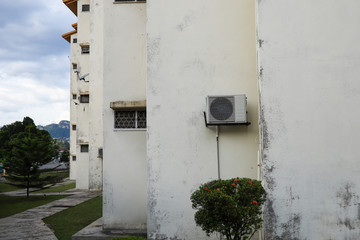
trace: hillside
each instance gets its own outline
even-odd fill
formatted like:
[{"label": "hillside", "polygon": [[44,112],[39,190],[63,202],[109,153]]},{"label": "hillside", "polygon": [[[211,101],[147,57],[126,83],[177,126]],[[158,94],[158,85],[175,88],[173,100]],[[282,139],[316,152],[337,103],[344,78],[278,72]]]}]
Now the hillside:
[{"label": "hillside", "polygon": [[37,128],[43,130],[47,130],[50,134],[52,138],[64,138],[69,139],[70,135],[70,122],[66,120],[62,120],[57,124],[51,124],[44,126],[39,125]]}]

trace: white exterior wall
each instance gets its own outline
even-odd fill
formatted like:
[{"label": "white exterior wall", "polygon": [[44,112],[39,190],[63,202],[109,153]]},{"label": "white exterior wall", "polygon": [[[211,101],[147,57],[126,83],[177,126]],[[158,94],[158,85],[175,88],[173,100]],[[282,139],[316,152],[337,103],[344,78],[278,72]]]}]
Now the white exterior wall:
[{"label": "white exterior wall", "polygon": [[102,158],[99,154],[99,149],[103,148],[102,117],[102,106],[103,68],[103,5],[102,7],[103,1],[97,0],[91,0],[90,7],[90,19],[90,68],[91,72],[87,79],[89,82],[90,102],[89,115],[89,190],[98,190],[102,189]]},{"label": "white exterior wall", "polygon": [[108,229],[146,230],[146,130],[114,130],[114,111],[110,107],[110,102],[121,101],[134,101],[146,99],[146,45],[145,41],[146,5],[142,3],[114,3],[110,1],[104,1],[103,54],[104,63],[103,82],[103,130],[104,148],[103,179],[104,183],[103,192],[103,228]]},{"label": "white exterior wall", "polygon": [[73,94],[76,94],[78,98],[77,76],[75,72],[74,74],[73,68],[73,64],[77,64],[78,62],[78,58],[79,52],[77,43],[73,43],[73,38],[77,38],[77,34],[73,34],[71,37],[70,46],[70,55],[71,53],[70,60],[70,152],[69,150],[70,156],[70,170],[69,177],[72,181],[76,179],[76,161],[73,161],[73,155],[75,158],[77,154],[76,150],[77,140],[76,135],[76,130],[73,130],[71,126],[76,125],[77,121],[77,107],[78,99],[73,99]]},{"label": "white exterior wall", "polygon": [[284,0],[262,1],[258,0],[258,41],[262,44],[258,46],[259,64],[259,79],[261,99],[264,173],[264,181],[268,196],[265,215],[265,239],[324,239],[351,240],[360,239],[360,179],[360,154],[357,150],[360,131],[358,120],[360,116],[357,105],[360,101],[360,49],[357,44],[360,40],[360,34],[358,30],[360,2],[356,0],[339,1],[335,0],[319,1],[304,0],[292,1]]},{"label": "white exterior wall", "polygon": [[[89,152],[80,152],[80,144],[89,144],[89,103],[80,103],[80,100],[77,106],[77,159],[76,188],[81,189],[89,189]],[[78,57],[78,67],[79,75],[81,76],[90,72],[89,63],[89,54],[81,54],[81,44],[89,44],[90,40],[90,12],[82,12],[82,4],[89,4],[91,0],[79,0],[77,4],[78,10],[78,46],[80,53]],[[89,83],[82,81],[78,80],[78,92],[80,93],[89,92]],[[89,79],[90,76],[85,79],[90,80]],[[90,53],[91,51],[91,45],[90,47]]]},{"label": "white exterior wall", "polygon": [[259,146],[258,133],[258,106],[256,62],[255,13],[255,3],[250,0],[213,1],[205,0],[192,1],[156,0],[147,2],[148,65],[147,80],[148,140],[147,144],[148,166],[148,239],[219,239],[215,235],[209,238],[194,222],[194,211],[191,206],[190,195],[203,183],[217,178],[217,155],[215,128],[205,128],[203,112],[206,108],[205,99],[207,95],[219,95],[246,94],[248,98],[248,119],[252,124],[248,126],[221,126],[219,135],[221,175],[223,179],[235,177],[244,177],[257,178],[257,158]]}]

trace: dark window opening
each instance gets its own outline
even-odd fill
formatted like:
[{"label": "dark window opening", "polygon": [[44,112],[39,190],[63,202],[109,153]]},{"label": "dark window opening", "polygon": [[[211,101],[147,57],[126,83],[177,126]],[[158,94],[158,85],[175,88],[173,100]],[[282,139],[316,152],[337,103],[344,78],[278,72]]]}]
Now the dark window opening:
[{"label": "dark window opening", "polygon": [[81,145],[80,148],[81,146],[80,152],[89,152],[89,145]]},{"label": "dark window opening", "polygon": [[89,95],[80,95],[80,103],[89,103]]},{"label": "dark window opening", "polygon": [[82,10],[83,12],[87,12],[90,11],[90,5],[89,4],[86,4],[82,5]]},{"label": "dark window opening", "polygon": [[89,54],[90,52],[90,46],[86,45],[87,46],[81,46],[81,53],[84,54]]}]

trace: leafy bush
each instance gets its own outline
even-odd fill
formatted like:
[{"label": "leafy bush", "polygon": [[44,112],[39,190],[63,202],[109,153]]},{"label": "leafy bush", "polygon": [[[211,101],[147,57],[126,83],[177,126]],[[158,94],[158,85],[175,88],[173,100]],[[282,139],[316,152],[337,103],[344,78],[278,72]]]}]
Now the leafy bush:
[{"label": "leafy bush", "polygon": [[227,180],[217,180],[211,181],[202,185],[191,195],[192,207],[197,210],[195,217],[196,224],[204,230],[208,236],[212,233],[218,232],[225,236],[229,240],[239,240],[250,239],[261,226],[262,220],[261,214],[262,210],[262,206],[265,201],[266,195],[265,191],[261,185],[260,181],[254,180],[247,178],[234,178]]}]

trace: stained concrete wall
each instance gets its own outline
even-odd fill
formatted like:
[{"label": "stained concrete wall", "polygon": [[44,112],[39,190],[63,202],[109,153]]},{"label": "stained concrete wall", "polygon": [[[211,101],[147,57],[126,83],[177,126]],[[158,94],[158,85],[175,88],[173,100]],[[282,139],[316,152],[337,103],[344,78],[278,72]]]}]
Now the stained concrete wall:
[{"label": "stained concrete wall", "polygon": [[264,183],[269,196],[265,209],[265,239],[360,239],[360,182],[359,178],[360,172],[358,141],[360,133],[358,104],[360,100],[360,49],[357,44],[360,40],[360,34],[358,30],[360,2],[356,0],[337,1],[333,0],[320,1],[302,0],[294,1],[282,0],[262,1],[258,0],[258,34],[259,80],[261,101],[264,174]]},{"label": "stained concrete wall", "polygon": [[147,88],[148,138],[147,146],[148,166],[148,239],[219,239],[214,236],[209,238],[194,222],[194,211],[191,206],[190,195],[203,183],[217,178],[217,154],[215,129],[205,127],[203,113],[206,109],[206,95],[227,95],[245,93],[248,98],[248,118],[252,124],[248,127],[244,126],[220,127],[219,139],[220,143],[221,178],[242,177],[257,178],[257,157],[259,145],[258,132],[258,104],[256,66],[255,5],[252,0],[213,1],[205,0],[192,1],[155,0],[147,2],[147,51],[148,55]]},{"label": "stained concrete wall", "polygon": [[[76,149],[77,142],[76,137],[76,130],[73,130],[73,125],[77,125],[77,110],[76,112],[78,100],[77,99],[78,95],[77,80],[77,76],[73,69],[73,64],[78,64],[78,59],[79,51],[77,43],[73,43],[73,39],[77,39],[77,34],[73,34],[71,37],[70,46],[70,97],[69,101],[70,113],[70,147],[69,154],[70,152],[69,167],[70,167],[69,178],[72,180],[76,180],[76,159],[74,162],[73,157],[77,156]],[[72,99],[74,94],[76,95],[76,99]]]},{"label": "stained concrete wall", "polygon": [[104,183],[103,192],[103,228],[108,229],[118,229],[146,231],[146,130],[122,130],[114,129],[114,110],[110,108],[110,103],[118,101],[137,101],[146,99],[146,3],[114,3],[110,1],[103,1],[104,22],[103,31],[103,57],[104,61],[103,100],[103,130],[104,148],[103,179]]},{"label": "stained concrete wall", "polygon": [[[89,144],[89,113],[90,103],[80,103],[80,96],[79,97],[77,102],[79,103],[76,107],[77,125],[77,146],[76,163],[77,167],[76,174],[76,188],[81,189],[89,189],[89,152],[81,152],[81,148],[80,144]],[[78,10],[78,47],[79,51],[78,60],[78,65],[79,77],[90,72],[89,66],[90,54],[81,54],[81,45],[89,44],[90,38],[90,12],[82,12],[82,4],[90,4],[90,0],[79,0],[77,4]],[[77,86],[78,94],[89,92],[89,85],[86,81],[81,81],[77,77]],[[89,80],[90,77],[86,79]]]},{"label": "stained concrete wall", "polygon": [[103,26],[104,19],[103,12],[103,1],[95,0],[90,0],[90,59],[89,63],[91,74],[86,78],[89,82],[90,101],[89,116],[89,190],[98,190],[102,189],[102,157],[99,153],[99,149],[103,148],[102,116],[103,98],[102,92],[103,86],[103,33],[104,35]]}]

